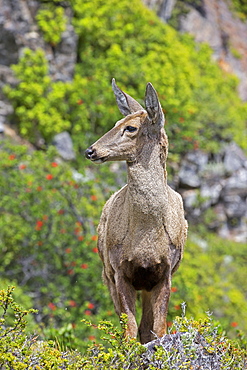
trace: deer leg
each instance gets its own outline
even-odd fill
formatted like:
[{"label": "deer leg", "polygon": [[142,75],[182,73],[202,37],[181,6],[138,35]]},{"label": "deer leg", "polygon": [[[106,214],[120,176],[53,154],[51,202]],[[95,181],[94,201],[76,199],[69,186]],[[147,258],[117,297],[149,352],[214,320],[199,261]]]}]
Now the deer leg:
[{"label": "deer leg", "polygon": [[162,337],[166,332],[166,320],[170,295],[171,285],[171,274],[170,269],[169,267],[169,272],[164,280],[156,285],[151,292],[151,302],[154,320],[153,331],[158,337]]},{"label": "deer leg", "polygon": [[151,341],[152,337],[153,323],[154,321],[152,308],[151,303],[151,293],[144,290],[142,292],[142,316],[139,328],[139,334],[141,343],[143,344],[148,342]]},{"label": "deer leg", "polygon": [[130,337],[132,338],[136,338],[137,334],[137,325],[135,317],[135,312],[136,292],[134,288],[134,287],[123,278],[121,277],[116,277],[116,289],[118,297],[120,311],[116,313],[120,316],[123,313],[127,315],[128,319],[126,332],[125,335]]}]

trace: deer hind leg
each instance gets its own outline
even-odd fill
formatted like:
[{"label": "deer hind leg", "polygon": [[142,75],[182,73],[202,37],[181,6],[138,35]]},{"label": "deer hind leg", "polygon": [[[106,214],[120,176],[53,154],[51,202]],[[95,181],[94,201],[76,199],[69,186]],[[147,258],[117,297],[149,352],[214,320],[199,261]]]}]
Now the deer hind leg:
[{"label": "deer hind leg", "polygon": [[164,280],[163,280],[154,287],[151,292],[151,304],[154,318],[153,331],[158,337],[162,337],[166,332],[166,320],[168,309],[168,305],[170,296],[171,284],[171,273],[169,268],[169,274],[167,271],[167,275]]},{"label": "deer hind leg", "polygon": [[142,344],[146,343],[152,340],[152,333],[154,321],[153,313],[151,303],[151,293],[144,290],[142,292],[142,316],[140,324],[138,331],[139,331],[140,340]]}]

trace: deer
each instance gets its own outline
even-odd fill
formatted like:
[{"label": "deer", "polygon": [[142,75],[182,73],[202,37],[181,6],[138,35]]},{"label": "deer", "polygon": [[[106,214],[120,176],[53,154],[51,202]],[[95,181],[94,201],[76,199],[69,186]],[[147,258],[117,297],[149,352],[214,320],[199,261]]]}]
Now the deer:
[{"label": "deer", "polygon": [[[165,335],[167,327],[166,320],[171,289],[171,277],[178,268],[183,255],[184,246],[187,236],[187,222],[185,218],[183,204],[181,195],[173,190],[167,183],[166,161],[168,153],[168,139],[164,129],[165,117],[156,91],[150,82],[146,84],[145,103],[145,109],[133,98],[118,87],[113,78],[112,85],[118,107],[124,117],[117,122],[114,127],[100,138],[85,151],[85,157],[95,163],[100,164],[109,161],[127,161],[127,184],[111,196],[104,206],[98,227],[98,251],[103,264],[102,278],[108,287],[116,312],[119,317],[123,314],[127,314],[127,324],[125,336],[131,338],[137,338],[139,332],[140,343],[144,344],[154,339]],[[138,328],[136,320],[136,300],[138,291],[141,291],[142,305],[142,317]]]}]

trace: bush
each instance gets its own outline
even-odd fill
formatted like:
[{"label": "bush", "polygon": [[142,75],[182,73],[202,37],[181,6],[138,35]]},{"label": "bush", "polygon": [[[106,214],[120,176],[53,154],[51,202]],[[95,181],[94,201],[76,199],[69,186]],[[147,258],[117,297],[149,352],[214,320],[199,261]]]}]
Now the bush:
[{"label": "bush", "polygon": [[48,43],[55,47],[61,40],[62,31],[63,33],[66,28],[66,20],[63,7],[57,6],[53,3],[49,3],[51,4],[46,4],[41,7],[38,11],[36,17],[37,22],[39,27],[43,33],[44,40]]},{"label": "bush", "polygon": [[[164,24],[138,0],[131,3],[127,0],[119,1],[113,0],[103,3],[99,0],[92,1],[76,0],[71,3],[74,13],[73,22],[75,29],[79,36],[78,51],[78,60],[73,81],[69,83],[52,82],[48,75],[47,62],[42,51],[31,52],[27,50],[17,65],[12,67],[19,82],[15,89],[5,87],[5,93],[13,103],[21,134],[36,144],[40,135],[47,142],[51,141],[54,134],[67,129],[72,135],[78,151],[89,144],[94,138],[111,128],[120,117],[110,85],[112,77],[115,77],[121,88],[143,103],[146,82],[151,81],[157,90],[167,118],[167,130],[170,141],[170,151],[180,155],[192,148],[200,148],[216,152],[221,140],[233,140],[246,149],[244,135],[247,105],[241,102],[236,92],[237,78],[223,72],[211,59],[211,50],[207,45],[195,43],[189,35],[181,35],[169,26]],[[44,24],[49,24],[43,19]]]},{"label": "bush", "polygon": [[[161,369],[176,369],[219,368],[232,370],[245,368],[247,351],[237,343],[231,341],[221,334],[219,329],[209,318],[199,321],[189,320],[185,317],[177,318],[174,323],[173,333],[144,346],[134,340],[124,337],[124,331],[127,321],[125,314],[121,319],[121,329],[116,329],[111,322],[101,322],[98,326],[98,330],[104,333],[104,341],[108,344],[95,344],[87,349],[83,355],[76,351],[62,350],[57,348],[54,342],[43,342],[37,341],[37,337],[27,336],[25,332],[26,324],[24,317],[34,310],[25,311],[13,300],[12,295],[13,288],[9,288],[0,292],[0,312],[1,316],[0,333],[0,365],[5,369],[21,370],[26,368],[39,369],[62,369],[66,370],[93,369]],[[6,325],[6,318],[10,311],[14,312],[16,318],[11,327]]]},{"label": "bush", "polygon": [[[0,274],[10,281],[17,282],[22,288],[24,293],[32,297],[34,307],[40,310],[35,317],[36,322],[57,327],[64,327],[64,335],[70,336],[72,332],[82,329],[76,327],[79,319],[90,315],[105,318],[112,316],[112,306],[106,289],[101,280],[101,264],[96,244],[97,238],[96,228],[104,199],[100,181],[88,172],[83,174],[73,172],[67,164],[57,161],[55,157],[55,150],[51,148],[47,153],[41,152],[30,153],[26,146],[14,146],[8,142],[0,147],[1,156],[0,183],[1,192],[0,245],[1,257]],[[44,330],[45,335],[55,338],[56,332]],[[89,334],[82,331],[80,335],[82,342]]]}]

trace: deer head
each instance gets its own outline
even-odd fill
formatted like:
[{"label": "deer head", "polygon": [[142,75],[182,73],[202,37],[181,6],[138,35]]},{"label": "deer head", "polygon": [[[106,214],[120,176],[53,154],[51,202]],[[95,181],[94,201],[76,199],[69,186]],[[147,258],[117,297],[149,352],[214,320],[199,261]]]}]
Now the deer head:
[{"label": "deer head", "polygon": [[160,140],[164,133],[163,127],[164,123],[164,115],[156,92],[151,83],[148,83],[146,87],[145,100],[145,109],[134,99],[130,96],[122,91],[116,84],[113,78],[112,83],[113,89],[120,112],[126,117],[117,122],[113,128],[92,145],[85,151],[85,156],[93,162],[96,163],[101,163],[108,161],[124,160],[128,162],[133,162],[135,161],[143,143],[148,140]]}]

